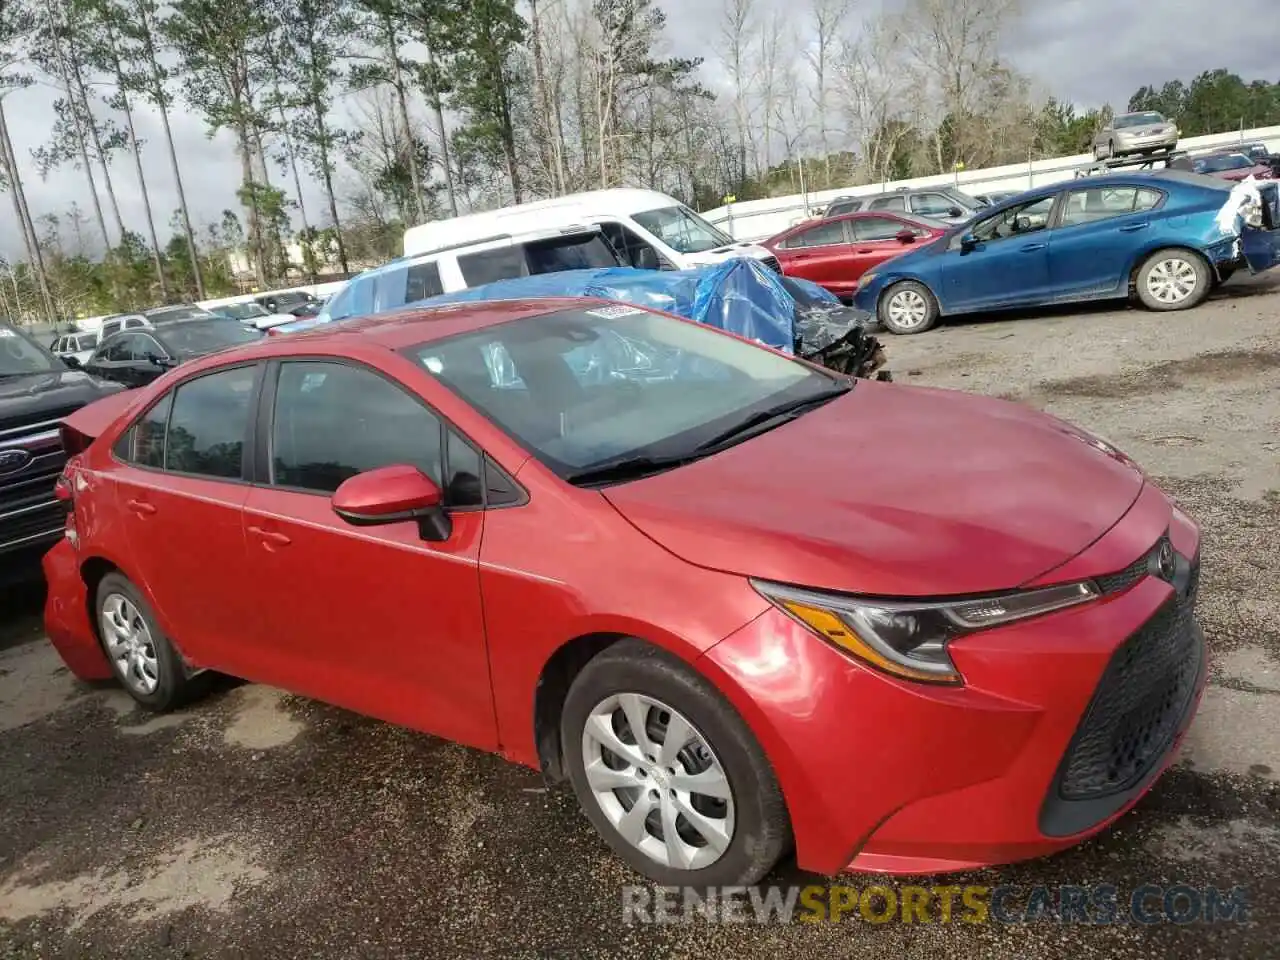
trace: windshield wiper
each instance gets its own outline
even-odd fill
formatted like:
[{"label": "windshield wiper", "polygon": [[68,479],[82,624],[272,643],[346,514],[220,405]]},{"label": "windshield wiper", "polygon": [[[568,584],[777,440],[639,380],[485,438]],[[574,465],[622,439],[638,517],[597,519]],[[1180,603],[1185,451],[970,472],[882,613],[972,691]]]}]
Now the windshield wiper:
[{"label": "windshield wiper", "polygon": [[752,414],[725,430],[704,441],[695,448],[696,452],[706,455],[730,441],[741,439],[759,432],[764,432],[762,428],[779,426],[813,409],[849,392],[852,388],[852,384],[841,384],[816,394],[794,400]]},{"label": "windshield wiper", "polygon": [[568,482],[575,484],[587,484],[602,483],[636,479],[679,466],[697,459],[696,455],[684,454],[680,455],[654,457],[646,456],[629,456],[609,461],[568,474],[565,478]]}]

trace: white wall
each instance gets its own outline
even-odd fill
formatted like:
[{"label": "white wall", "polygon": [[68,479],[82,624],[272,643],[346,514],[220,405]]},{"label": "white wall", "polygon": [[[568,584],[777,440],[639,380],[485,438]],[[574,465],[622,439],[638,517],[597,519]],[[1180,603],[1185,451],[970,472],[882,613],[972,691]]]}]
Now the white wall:
[{"label": "white wall", "polygon": [[[1074,178],[1077,170],[1094,162],[1092,155],[1082,154],[1017,164],[848,188],[827,190],[732,204],[704,212],[704,217],[728,232],[738,241],[755,241],[767,238],[814,214],[836,197],[880,194],[901,187],[920,187],[954,185],[970,194],[998,190],[1024,190]],[[1264,141],[1273,152],[1280,152],[1280,125],[1230,133],[1184,138],[1178,144],[1180,149],[1192,151],[1232,147],[1244,142]]]}]

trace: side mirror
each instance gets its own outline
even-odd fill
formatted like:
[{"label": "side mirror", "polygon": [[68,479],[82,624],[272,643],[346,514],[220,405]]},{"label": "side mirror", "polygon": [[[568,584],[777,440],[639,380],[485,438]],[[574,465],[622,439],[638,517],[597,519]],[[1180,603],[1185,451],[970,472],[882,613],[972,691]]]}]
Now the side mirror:
[{"label": "side mirror", "polygon": [[1013,231],[1017,233],[1027,232],[1031,230],[1031,219],[1025,216],[1018,216],[1014,218]]},{"label": "side mirror", "polygon": [[421,535],[425,540],[440,541],[447,539],[451,532],[451,522],[443,507],[443,495],[439,486],[414,465],[400,464],[378,468],[352,477],[340,485],[331,497],[331,505],[337,515],[354,526],[373,526],[414,520],[418,522]]},{"label": "side mirror", "polygon": [[900,242],[906,244],[914,243],[916,239],[914,232],[908,229],[903,229],[896,234],[896,239]]},{"label": "side mirror", "polygon": [[967,252],[976,248],[979,242],[977,237],[972,233],[967,232],[960,237],[960,246],[961,250]]},{"label": "side mirror", "polygon": [[176,365],[171,358],[153,353],[147,353],[144,358],[153,365],[164,369],[168,369]]},{"label": "side mirror", "polygon": [[961,217],[965,216],[965,211],[958,206],[953,206],[948,209],[948,216],[953,217]]}]

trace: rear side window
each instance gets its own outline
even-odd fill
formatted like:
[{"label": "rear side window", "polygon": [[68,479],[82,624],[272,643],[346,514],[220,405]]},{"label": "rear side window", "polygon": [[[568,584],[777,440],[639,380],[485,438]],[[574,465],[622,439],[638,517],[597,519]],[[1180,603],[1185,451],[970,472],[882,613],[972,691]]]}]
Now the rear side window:
[{"label": "rear side window", "polygon": [[165,444],[164,468],[171,471],[223,479],[240,479],[242,475],[244,444],[250,416],[250,409],[258,367],[251,366],[226,370],[186,382],[176,389]]},{"label": "rear side window", "polygon": [[886,217],[866,217],[853,222],[854,234],[856,241],[866,242],[893,239],[905,229],[912,229],[903,223]]},{"label": "rear side window", "polygon": [[808,229],[791,238],[787,245],[789,247],[814,247],[845,243],[844,221],[830,223],[824,223]]},{"label": "rear side window", "polygon": [[902,196],[878,198],[870,202],[869,209],[888,210],[906,212],[906,199]]},{"label": "rear side window", "polygon": [[458,256],[459,267],[468,287],[473,287],[496,281],[530,275],[522,246],[512,246]]}]

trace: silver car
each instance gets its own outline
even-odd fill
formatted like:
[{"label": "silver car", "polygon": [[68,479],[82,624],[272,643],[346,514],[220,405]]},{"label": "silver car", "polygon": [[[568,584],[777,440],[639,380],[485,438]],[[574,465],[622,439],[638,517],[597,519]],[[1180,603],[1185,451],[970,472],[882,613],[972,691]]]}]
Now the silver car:
[{"label": "silver car", "polygon": [[1175,149],[1180,133],[1176,125],[1157,112],[1145,111],[1118,115],[1093,138],[1093,153],[1095,158],[1102,159]]}]

